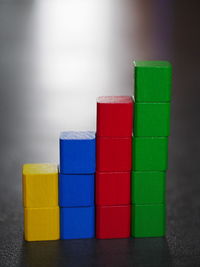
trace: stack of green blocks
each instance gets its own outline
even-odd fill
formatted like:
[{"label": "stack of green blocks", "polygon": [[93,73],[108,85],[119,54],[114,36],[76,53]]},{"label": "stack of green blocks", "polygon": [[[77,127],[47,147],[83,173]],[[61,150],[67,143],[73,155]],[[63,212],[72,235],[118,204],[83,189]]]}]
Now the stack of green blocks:
[{"label": "stack of green blocks", "polygon": [[133,149],[132,194],[131,192],[132,209],[131,235],[134,237],[160,237],[165,235],[166,225],[166,202],[165,198],[166,180],[166,172],[168,164],[168,138],[170,130],[170,110],[171,90],[172,70],[171,63],[164,61],[134,61],[134,68],[135,87],[134,94],[135,103],[134,110],[134,126]]}]

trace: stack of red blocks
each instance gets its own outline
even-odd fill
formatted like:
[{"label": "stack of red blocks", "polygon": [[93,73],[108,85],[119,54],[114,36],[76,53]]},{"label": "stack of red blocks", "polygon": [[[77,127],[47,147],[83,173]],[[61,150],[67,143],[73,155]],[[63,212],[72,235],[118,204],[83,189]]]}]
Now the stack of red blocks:
[{"label": "stack of red blocks", "polygon": [[132,162],[132,150],[133,104],[132,98],[127,96],[114,96],[110,97],[99,97],[97,101],[97,148],[96,185],[96,237],[101,239],[112,238],[126,238],[130,236],[130,181]]}]

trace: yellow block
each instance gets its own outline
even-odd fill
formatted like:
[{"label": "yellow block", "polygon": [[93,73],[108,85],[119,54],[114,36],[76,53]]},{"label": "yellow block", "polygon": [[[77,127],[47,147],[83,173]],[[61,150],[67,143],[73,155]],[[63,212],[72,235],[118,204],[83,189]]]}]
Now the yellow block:
[{"label": "yellow block", "polygon": [[59,207],[53,207],[51,208],[24,208],[24,224],[25,240],[28,241],[37,241],[54,240],[58,240],[60,237],[60,224]]},{"label": "yellow block", "polygon": [[23,203],[24,207],[40,208],[41,207],[53,207],[58,206],[58,169],[56,164],[25,164],[23,167]]}]

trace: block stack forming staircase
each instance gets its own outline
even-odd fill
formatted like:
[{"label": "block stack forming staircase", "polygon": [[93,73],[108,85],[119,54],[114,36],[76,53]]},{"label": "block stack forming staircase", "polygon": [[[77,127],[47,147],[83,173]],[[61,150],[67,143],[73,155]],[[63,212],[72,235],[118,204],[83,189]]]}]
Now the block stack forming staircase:
[{"label": "block stack forming staircase", "polygon": [[56,164],[25,164],[22,171],[23,173],[23,195],[24,217],[24,237],[26,241],[37,241],[52,240],[56,240],[60,238],[60,221],[58,201],[58,169]]},{"label": "block stack forming staircase", "polygon": [[168,139],[170,132],[170,111],[172,70],[171,63],[164,61],[134,61],[134,102],[131,96],[106,96],[97,98],[97,133],[90,131],[74,131],[62,132],[60,136],[60,158],[59,171],[56,164],[25,164],[22,171],[24,219],[24,237],[26,241],[32,241],[91,238],[95,237],[95,225],[96,227],[96,237],[100,239],[137,237],[160,237],[165,235],[166,229],[166,201],[165,197],[166,185],[166,173],[168,166]]},{"label": "block stack forming staircase", "polygon": [[97,144],[96,148],[97,158],[96,185],[96,237],[101,239],[112,238],[126,238],[130,236],[130,178],[132,163],[132,136],[133,114],[133,101],[132,97],[121,96],[114,96],[110,97],[99,97],[97,100]]},{"label": "block stack forming staircase", "polygon": [[165,235],[166,227],[166,201],[165,197],[166,183],[166,173],[168,165],[168,138],[170,130],[170,110],[172,69],[170,63],[163,61],[134,61],[134,71],[135,83],[134,98],[135,102],[134,107],[134,126],[133,149],[132,194],[131,192],[132,212],[131,235],[134,237],[159,237]]},{"label": "block stack forming staircase", "polygon": [[95,218],[94,195],[94,181],[96,161],[96,143],[95,132],[87,131],[74,132],[73,130],[68,132],[62,132],[60,136],[60,162],[59,185],[59,194],[60,216],[60,223],[61,239],[72,239],[93,238],[95,235]]}]

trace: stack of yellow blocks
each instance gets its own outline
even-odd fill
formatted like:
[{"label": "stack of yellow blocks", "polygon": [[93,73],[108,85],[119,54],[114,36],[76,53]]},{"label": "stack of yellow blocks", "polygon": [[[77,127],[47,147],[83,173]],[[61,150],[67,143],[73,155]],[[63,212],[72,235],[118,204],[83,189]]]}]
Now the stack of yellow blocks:
[{"label": "stack of yellow blocks", "polygon": [[58,169],[56,164],[25,164],[23,167],[23,195],[24,217],[25,240],[29,241],[52,240],[56,240],[60,238],[59,206],[58,205]]}]

